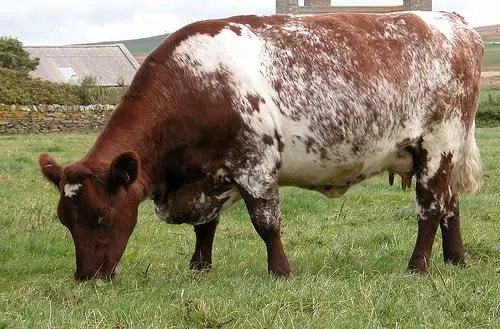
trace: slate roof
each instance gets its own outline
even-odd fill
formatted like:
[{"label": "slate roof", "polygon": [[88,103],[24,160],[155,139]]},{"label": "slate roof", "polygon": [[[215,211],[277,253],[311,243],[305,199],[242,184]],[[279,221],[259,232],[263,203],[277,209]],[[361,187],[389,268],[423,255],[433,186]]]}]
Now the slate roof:
[{"label": "slate roof", "polygon": [[102,86],[114,86],[118,85],[117,81],[122,80],[128,86],[140,65],[137,62],[131,54],[123,44],[115,44],[113,45],[82,45],[60,46],[27,46],[23,48],[31,54],[31,55],[40,58],[40,64],[34,72],[31,72],[32,76],[55,82],[65,82],[76,83],[85,76],[92,76],[96,77]]}]

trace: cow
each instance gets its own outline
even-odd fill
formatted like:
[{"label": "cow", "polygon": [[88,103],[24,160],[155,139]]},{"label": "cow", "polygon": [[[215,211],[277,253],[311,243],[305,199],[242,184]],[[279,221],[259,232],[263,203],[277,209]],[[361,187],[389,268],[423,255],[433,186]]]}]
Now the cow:
[{"label": "cow", "polygon": [[43,175],[56,186],[60,194],[57,213],[60,220],[70,231],[74,241],[76,257],[75,279],[84,280],[99,277],[112,277],[136,224],[139,203],[152,198],[156,216],[170,224],[193,224],[197,242],[189,266],[202,271],[211,267],[213,241],[220,213],[240,199],[244,201],[254,227],[266,245],[268,271],[272,276],[289,277],[291,271],[280,237],[282,220],[279,197],[279,185],[294,186],[317,191],[329,197],[341,197],[352,185],[388,170],[391,185],[395,174],[402,176],[402,187],[409,187],[413,175],[416,181],[417,241],[407,269],[413,272],[427,274],[432,245],[439,225],[441,230],[444,262],[465,266],[465,260],[460,227],[458,195],[476,192],[480,183],[481,163],[474,136],[483,44],[479,36],[457,13],[402,12],[388,14],[347,14],[244,16],[202,21],[185,26],[169,36],[146,59],[92,147],[81,160],[64,167],[48,154],[40,154],[39,162]]}]

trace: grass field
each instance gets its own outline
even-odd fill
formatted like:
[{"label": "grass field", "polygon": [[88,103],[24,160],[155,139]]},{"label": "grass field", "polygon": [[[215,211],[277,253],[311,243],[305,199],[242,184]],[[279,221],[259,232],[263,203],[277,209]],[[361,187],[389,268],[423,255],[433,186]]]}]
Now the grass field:
[{"label": "grass field", "polygon": [[495,45],[485,44],[485,51],[483,61],[483,71],[490,71],[499,72],[500,70],[500,45]]},{"label": "grass field", "polygon": [[500,90],[492,90],[488,91],[485,91],[481,92],[479,98],[479,102],[486,102],[490,100],[491,101],[497,101],[497,98],[500,102]]},{"label": "grass field", "polygon": [[37,153],[50,152],[65,164],[80,158],[93,142],[96,133],[72,133],[41,135],[0,135],[0,324],[0,328],[468,328],[500,328],[500,128],[478,130],[477,136],[484,160],[484,186],[478,195],[461,198],[462,227],[469,268],[463,269],[443,265],[439,235],[435,242],[430,276],[410,276],[404,271],[416,238],[414,192],[388,186],[386,176],[370,180],[355,187],[342,198],[330,200],[316,193],[290,188],[282,188],[282,207],[285,218],[283,240],[294,274],[289,280],[275,280],[267,278],[265,246],[254,231],[241,201],[224,213],[216,237],[214,252],[214,269],[206,274],[188,271],[188,263],[194,244],[192,227],[167,225],[153,218],[150,201],[142,204],[138,224],[112,282],[98,281],[77,284],[71,277],[75,266],[73,243],[69,233],[56,219],[57,192],[41,178],[36,162]]}]

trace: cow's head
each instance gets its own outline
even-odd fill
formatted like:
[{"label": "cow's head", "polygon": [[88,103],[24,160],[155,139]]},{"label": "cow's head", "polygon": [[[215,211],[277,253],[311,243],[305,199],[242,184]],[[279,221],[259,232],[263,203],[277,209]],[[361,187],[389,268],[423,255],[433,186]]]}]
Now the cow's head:
[{"label": "cow's head", "polygon": [[135,152],[127,152],[118,156],[110,163],[90,163],[83,161],[65,167],[60,164],[49,155],[43,153],[39,157],[39,162],[43,175],[57,187],[60,193],[60,198],[57,210],[58,216],[62,224],[68,228],[74,240],[76,256],[76,267],[75,278],[79,280],[86,280],[98,277],[112,277],[136,223],[138,207],[141,200],[140,192],[132,185],[138,176],[140,167],[139,158]]}]

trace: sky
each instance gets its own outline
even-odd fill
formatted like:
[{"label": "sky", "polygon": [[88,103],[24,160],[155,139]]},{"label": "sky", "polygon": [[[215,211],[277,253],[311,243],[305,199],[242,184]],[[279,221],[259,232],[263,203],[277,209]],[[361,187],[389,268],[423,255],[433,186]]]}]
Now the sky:
[{"label": "sky", "polygon": [[[174,31],[189,23],[199,20],[245,14],[273,14],[275,10],[275,0],[131,0],[18,0],[16,1],[4,1],[0,7],[0,36],[16,37],[26,45],[59,45],[132,39],[152,36]],[[500,24],[500,0],[433,0],[433,10],[454,11],[466,17],[467,21],[473,26]],[[402,0],[333,0],[334,5],[402,5]]]}]

